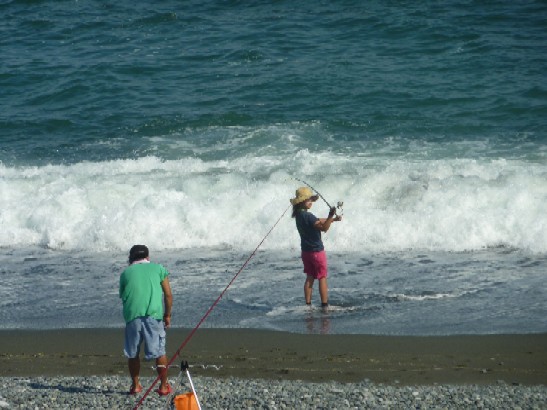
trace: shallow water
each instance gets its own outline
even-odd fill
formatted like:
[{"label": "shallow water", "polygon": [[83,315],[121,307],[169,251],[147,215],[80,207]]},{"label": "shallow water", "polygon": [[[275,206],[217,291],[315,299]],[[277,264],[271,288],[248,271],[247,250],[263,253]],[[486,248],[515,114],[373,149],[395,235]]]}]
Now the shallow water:
[{"label": "shallow water", "polygon": [[[303,298],[304,275],[297,252],[259,251],[241,272],[204,323],[203,327],[227,327],[273,329],[301,333],[337,333],[419,335],[513,333],[543,332],[547,329],[544,278],[547,258],[506,249],[492,249],[478,252],[449,252],[366,254],[330,252],[330,308],[327,314],[321,310],[317,293],[312,308],[305,306]],[[117,291],[119,274],[124,267],[124,255],[113,253],[69,253],[37,249],[32,253],[18,251],[2,257],[2,274],[7,280],[0,286],[2,328],[120,327],[124,325]],[[153,256],[171,271],[170,281],[174,292],[173,326],[193,328],[219,296],[250,255],[225,249],[195,249],[157,252]]]}]

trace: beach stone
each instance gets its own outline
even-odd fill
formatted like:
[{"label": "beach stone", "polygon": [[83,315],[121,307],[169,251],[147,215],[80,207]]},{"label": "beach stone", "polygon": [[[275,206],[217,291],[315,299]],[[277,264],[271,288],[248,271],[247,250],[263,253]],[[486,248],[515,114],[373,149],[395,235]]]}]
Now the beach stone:
[{"label": "beach stone", "polygon": [[[310,383],[288,380],[275,381],[226,379],[222,380],[202,377],[194,380],[199,398],[203,408],[220,409],[330,409],[395,408],[431,409],[474,408],[507,408],[544,409],[547,401],[547,386],[514,386],[497,384],[486,386],[447,386],[443,385],[414,387],[343,383]],[[134,407],[136,398],[126,394],[126,378],[111,377],[104,379],[99,377],[81,378],[58,378],[24,379],[0,378],[0,403],[7,403],[0,408],[81,409],[124,409]],[[166,408],[166,399],[151,393],[143,404],[143,409]],[[142,379],[145,386],[153,380]]]}]

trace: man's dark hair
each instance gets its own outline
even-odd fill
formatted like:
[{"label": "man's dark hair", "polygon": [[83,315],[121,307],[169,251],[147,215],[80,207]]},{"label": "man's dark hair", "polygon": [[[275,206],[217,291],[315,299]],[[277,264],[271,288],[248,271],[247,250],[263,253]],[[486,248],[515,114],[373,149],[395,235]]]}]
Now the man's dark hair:
[{"label": "man's dark hair", "polygon": [[138,260],[144,259],[148,257],[149,256],[149,252],[148,248],[144,245],[135,245],[130,249],[129,256],[129,262],[130,264]]}]

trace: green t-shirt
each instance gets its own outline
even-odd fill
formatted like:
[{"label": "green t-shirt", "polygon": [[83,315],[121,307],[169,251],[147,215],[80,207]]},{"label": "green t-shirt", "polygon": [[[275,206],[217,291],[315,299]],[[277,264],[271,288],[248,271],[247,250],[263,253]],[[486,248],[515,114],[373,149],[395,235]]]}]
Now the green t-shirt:
[{"label": "green t-shirt", "polygon": [[131,265],[123,271],[120,277],[119,290],[119,295],[123,303],[123,314],[126,324],[138,317],[149,316],[159,320],[163,320],[163,291],[160,283],[170,274],[162,265],[153,263],[142,262],[138,262]]}]

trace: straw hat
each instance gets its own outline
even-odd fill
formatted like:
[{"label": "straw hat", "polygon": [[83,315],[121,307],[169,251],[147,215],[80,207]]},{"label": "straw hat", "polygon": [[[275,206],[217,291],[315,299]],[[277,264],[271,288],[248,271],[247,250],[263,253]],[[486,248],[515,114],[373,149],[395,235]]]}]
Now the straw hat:
[{"label": "straw hat", "polygon": [[311,189],[307,187],[301,187],[296,190],[295,198],[291,199],[290,200],[290,201],[293,206],[303,202],[309,199],[313,200],[311,201],[315,201],[318,199],[318,195],[314,195]]}]

